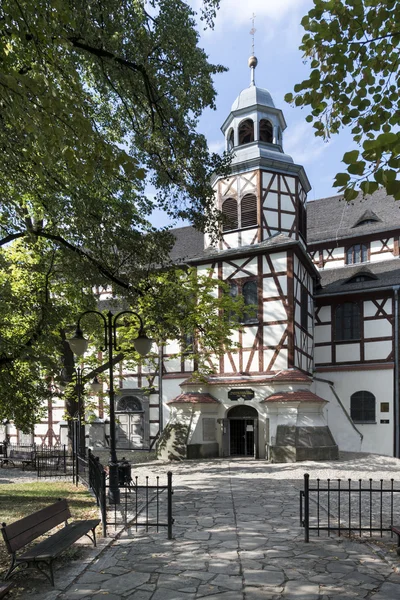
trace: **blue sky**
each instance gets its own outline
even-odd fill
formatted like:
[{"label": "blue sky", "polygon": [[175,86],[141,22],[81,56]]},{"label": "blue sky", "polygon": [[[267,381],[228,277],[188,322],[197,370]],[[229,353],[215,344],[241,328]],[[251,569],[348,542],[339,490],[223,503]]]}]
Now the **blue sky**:
[{"label": "blue sky", "polygon": [[[209,56],[210,62],[224,65],[229,71],[214,78],[217,94],[217,111],[206,110],[199,123],[199,129],[207,138],[211,151],[221,152],[225,146],[220,127],[229,113],[232,104],[240,91],[250,85],[250,70],[246,62],[251,54],[252,40],[250,33],[252,26],[251,16],[255,12],[255,54],[258,59],[255,84],[269,90],[276,106],[283,110],[287,123],[283,141],[284,152],[293,157],[295,162],[304,166],[312,187],[307,199],[312,200],[339,193],[332,186],[335,174],[346,169],[341,162],[343,153],[354,147],[348,131],[344,130],[327,143],[320,138],[315,138],[313,126],[304,121],[308,113],[307,109],[294,108],[284,102],[284,94],[293,91],[293,86],[307,77],[310,68],[303,61],[302,52],[298,49],[304,31],[300,24],[302,18],[314,4],[312,0],[221,0],[221,7],[217,16],[214,30],[207,30],[201,34],[201,45]],[[196,10],[201,4],[202,0],[190,0]]]}]

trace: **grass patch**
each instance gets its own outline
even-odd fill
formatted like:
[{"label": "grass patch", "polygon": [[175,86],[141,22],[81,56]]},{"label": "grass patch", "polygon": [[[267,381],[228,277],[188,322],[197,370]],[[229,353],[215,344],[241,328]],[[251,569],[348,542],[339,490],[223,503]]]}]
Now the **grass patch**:
[{"label": "grass patch", "polygon": [[[99,517],[99,512],[94,499],[83,486],[76,486],[72,483],[52,480],[22,483],[0,484],[0,522],[8,525],[49,505],[61,498],[67,499],[72,517],[71,521],[79,519],[91,519]],[[0,535],[0,578],[2,579],[10,563],[10,556]],[[57,560],[62,561],[63,555],[69,562],[74,558],[79,558],[80,547],[74,545]],[[26,579],[27,574],[21,571],[10,578],[15,581],[18,588],[19,581]],[[18,595],[18,589],[14,589],[10,595]],[[29,574],[35,571],[28,571]],[[101,532],[97,530],[96,534]],[[38,538],[37,541],[44,538]]]}]

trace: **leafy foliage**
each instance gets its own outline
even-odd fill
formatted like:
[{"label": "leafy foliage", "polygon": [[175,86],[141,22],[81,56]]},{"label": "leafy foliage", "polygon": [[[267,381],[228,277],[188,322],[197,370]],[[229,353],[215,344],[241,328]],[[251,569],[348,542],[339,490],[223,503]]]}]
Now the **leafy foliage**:
[{"label": "leafy foliage", "polygon": [[[0,308],[0,418],[12,418],[18,427],[28,430],[40,415],[41,402],[54,394],[47,377],[55,377],[63,365],[71,382],[74,363],[65,340],[65,332],[76,320],[76,315],[97,305],[91,290],[110,289],[123,305],[139,307],[159,339],[188,326],[203,329],[205,343],[215,348],[227,335],[210,315],[218,314],[220,301],[188,273],[175,271],[152,274],[164,264],[174,240],[167,230],[156,231],[147,220],[155,207],[164,208],[171,217],[190,219],[197,226],[215,233],[218,217],[214,210],[210,173],[224,171],[227,159],[208,153],[205,137],[196,132],[197,120],[205,107],[216,107],[212,77],[225,69],[209,63],[203,50],[199,47],[194,12],[186,0],[36,0],[4,0],[0,7],[0,154],[0,291],[3,299]],[[201,19],[210,27],[220,0],[204,0]],[[194,306],[190,296],[200,303],[189,323],[188,315],[171,316],[176,305]],[[177,305],[173,281],[182,283]],[[155,197],[144,194],[148,183],[156,189]],[[88,323],[95,339],[98,324]]]},{"label": "leafy foliage", "polygon": [[301,22],[306,31],[300,47],[310,65],[311,70],[309,78],[294,87],[295,94],[287,94],[285,99],[297,106],[309,106],[311,111],[306,120],[314,125],[316,135],[325,139],[339,132],[341,127],[350,127],[354,142],[360,147],[345,153],[343,161],[347,167],[347,172],[337,174],[334,185],[344,192],[345,198],[352,201],[357,195],[357,185],[365,193],[372,193],[382,186],[396,199],[400,199],[400,183],[398,176],[400,166],[399,99],[400,66],[399,53],[400,30],[398,25],[400,17],[400,3],[396,0],[314,0],[314,6]]}]

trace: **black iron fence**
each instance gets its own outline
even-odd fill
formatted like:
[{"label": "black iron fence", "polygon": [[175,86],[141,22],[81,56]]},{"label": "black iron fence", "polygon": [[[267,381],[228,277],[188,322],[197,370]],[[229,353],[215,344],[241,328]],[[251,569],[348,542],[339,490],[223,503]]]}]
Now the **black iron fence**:
[{"label": "black iron fence", "polygon": [[100,511],[103,531],[103,535],[107,536],[107,526],[130,526],[136,529],[143,528],[147,531],[151,528],[155,528],[157,532],[162,528],[167,528],[168,539],[172,539],[172,529],[174,521],[172,514],[172,473],[168,471],[166,483],[161,482],[159,476],[146,476],[142,483],[136,475],[133,479],[131,473],[132,465],[124,459],[119,463],[118,474],[121,502],[117,505],[111,505],[108,501],[108,486],[107,471],[89,449],[87,457],[78,455],[74,443],[70,451],[67,446],[48,447],[44,446],[20,446],[7,444],[3,447],[1,457],[1,464],[7,460],[18,459],[29,462],[35,467],[38,478],[70,477],[76,484],[80,482],[93,492]]},{"label": "black iron fence", "polygon": [[310,531],[316,531],[319,537],[321,531],[327,531],[329,536],[334,531],[340,536],[344,534],[372,535],[378,533],[382,538],[383,532],[390,532],[392,537],[391,527],[394,523],[394,517],[400,518],[400,486],[395,486],[393,478],[389,481],[358,480],[327,479],[326,481],[316,480],[312,484],[309,474],[304,474],[304,489],[300,491],[300,524],[305,530],[305,541],[309,542]]},{"label": "black iron fence", "polygon": [[120,481],[120,490],[121,502],[117,505],[109,505],[107,515],[110,520],[106,523],[115,527],[119,525],[129,526],[137,531],[140,528],[144,528],[146,532],[151,528],[155,528],[158,533],[160,528],[166,528],[168,539],[173,539],[172,529],[174,521],[172,514],[172,498],[173,494],[172,481],[172,473],[168,471],[166,484],[161,484],[159,475],[153,478],[146,476],[143,483],[141,484],[138,476],[128,480],[121,486]]},{"label": "black iron fence", "polygon": [[35,448],[35,463],[38,478],[70,477],[75,478],[75,462],[73,453],[68,451],[68,448],[65,446],[53,447],[39,446]]}]

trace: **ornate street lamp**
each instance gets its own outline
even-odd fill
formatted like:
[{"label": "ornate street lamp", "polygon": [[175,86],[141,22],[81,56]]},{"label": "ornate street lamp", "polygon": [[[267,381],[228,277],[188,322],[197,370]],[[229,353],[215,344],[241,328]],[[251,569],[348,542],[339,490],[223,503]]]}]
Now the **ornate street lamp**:
[{"label": "ornate street lamp", "polygon": [[153,340],[147,337],[144,328],[142,319],[138,313],[128,310],[122,311],[114,315],[110,310],[106,315],[96,310],[87,310],[79,317],[75,334],[68,342],[73,353],[78,356],[82,356],[86,352],[89,342],[84,337],[80,325],[82,317],[88,314],[96,314],[102,319],[104,328],[104,342],[101,351],[108,351],[109,369],[109,393],[110,415],[110,450],[109,473],[109,500],[110,504],[119,504],[120,500],[120,493],[118,483],[118,462],[116,452],[116,431],[115,422],[113,356],[113,350],[119,351],[116,334],[117,326],[117,322],[122,315],[133,315],[139,320],[140,326],[138,337],[132,341],[137,352],[142,356],[146,356],[150,351],[152,346]]}]

